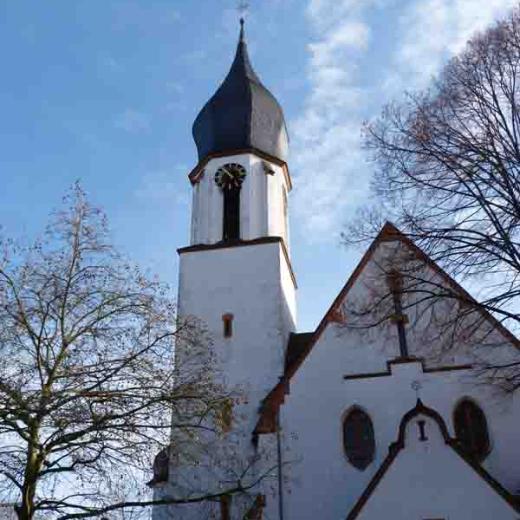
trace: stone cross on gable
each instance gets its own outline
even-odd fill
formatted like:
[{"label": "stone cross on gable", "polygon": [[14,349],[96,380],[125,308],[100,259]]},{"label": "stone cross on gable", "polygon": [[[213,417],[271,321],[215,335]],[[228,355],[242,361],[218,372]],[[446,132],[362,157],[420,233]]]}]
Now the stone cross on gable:
[{"label": "stone cross on gable", "polygon": [[387,276],[387,283],[392,295],[394,310],[394,312],[391,316],[391,320],[396,324],[398,332],[399,341],[400,357],[405,358],[409,356],[407,342],[405,325],[408,323],[408,318],[406,314],[403,313],[402,301],[403,285],[403,279],[402,274],[397,271],[391,271]]}]

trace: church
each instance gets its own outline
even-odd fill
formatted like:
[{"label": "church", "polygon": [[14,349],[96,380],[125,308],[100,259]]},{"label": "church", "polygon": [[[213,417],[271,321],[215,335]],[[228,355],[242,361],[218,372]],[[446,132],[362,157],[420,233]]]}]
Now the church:
[{"label": "church", "polygon": [[[519,341],[487,312],[478,310],[478,319],[461,325],[459,320],[438,320],[437,315],[449,317],[458,310],[452,302],[414,302],[414,293],[403,292],[403,269],[413,265],[423,281],[459,293],[468,300],[472,298],[401,231],[390,223],[384,225],[314,331],[300,333],[297,326],[297,281],[291,265],[288,218],[292,182],[288,162],[289,139],[281,106],[255,73],[248,55],[242,22],[235,58],[224,81],[199,113],[192,127],[199,161],[188,176],[193,190],[190,244],[179,250],[178,314],[202,319],[211,337],[215,363],[226,387],[241,389],[228,412],[228,431],[219,451],[242,482],[251,482],[246,491],[199,504],[155,507],[153,520],[181,519],[378,520],[511,520],[520,518],[520,395],[495,387],[477,369],[482,359],[511,359],[518,355]],[[193,464],[166,458],[167,471],[157,472],[151,484],[155,498],[166,497],[183,482],[195,491],[218,493],[230,479],[207,452]],[[390,312],[372,304],[385,292],[389,293]]]}]

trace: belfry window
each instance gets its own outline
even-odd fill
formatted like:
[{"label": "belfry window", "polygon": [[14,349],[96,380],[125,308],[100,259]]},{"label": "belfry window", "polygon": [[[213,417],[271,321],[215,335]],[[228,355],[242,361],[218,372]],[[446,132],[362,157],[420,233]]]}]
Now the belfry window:
[{"label": "belfry window", "polygon": [[485,415],[481,408],[470,399],[463,399],[456,407],[454,411],[454,426],[457,439],[465,451],[480,462],[485,459],[490,450],[488,429]]},{"label": "belfry window", "polygon": [[240,238],[240,187],[224,190],[224,204],[223,227],[223,240],[231,240]]},{"label": "belfry window", "polygon": [[246,175],[246,171],[244,167],[237,163],[228,163],[219,168],[215,174],[215,181],[222,191],[223,197],[223,240],[236,240],[240,238],[240,195],[241,187]]},{"label": "belfry window", "polygon": [[363,470],[373,461],[375,452],[375,445],[373,424],[368,414],[360,408],[355,407],[348,413],[343,422],[343,440],[345,453],[350,463],[358,469]]}]

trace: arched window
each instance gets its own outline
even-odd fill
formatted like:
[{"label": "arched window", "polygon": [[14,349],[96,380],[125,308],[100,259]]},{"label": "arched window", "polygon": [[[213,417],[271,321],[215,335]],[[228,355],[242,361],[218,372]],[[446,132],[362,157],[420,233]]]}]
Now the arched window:
[{"label": "arched window", "polygon": [[375,446],[373,424],[368,414],[359,408],[353,408],[346,416],[343,423],[343,438],[345,453],[350,463],[355,467],[363,471],[374,460]]},{"label": "arched window", "polygon": [[468,399],[463,399],[456,407],[454,411],[454,425],[456,436],[461,445],[465,451],[479,461],[483,461],[489,452],[489,438],[486,418],[480,407],[472,401]]}]

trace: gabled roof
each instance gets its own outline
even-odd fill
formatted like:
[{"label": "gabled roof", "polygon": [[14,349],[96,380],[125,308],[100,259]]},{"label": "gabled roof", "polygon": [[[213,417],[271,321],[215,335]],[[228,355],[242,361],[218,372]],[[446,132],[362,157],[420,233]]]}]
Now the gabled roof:
[{"label": "gabled roof", "polygon": [[404,415],[399,426],[399,432],[397,441],[392,444],[389,449],[389,453],[375,474],[346,518],[346,520],[355,520],[374,492],[397,457],[400,452],[405,446],[405,437],[406,427],[413,418],[419,415],[424,415],[431,418],[436,422],[447,445],[483,480],[504,500],[515,510],[520,511],[519,502],[479,464],[470,457],[460,446],[456,440],[450,437],[445,423],[441,416],[434,410],[425,406],[418,398],[416,406]]},{"label": "gabled roof", "polygon": [[[459,294],[470,303],[477,301],[409,238],[390,222],[386,222],[367,250],[314,332],[310,334],[297,350],[291,353],[291,364],[286,364],[285,371],[278,384],[271,390],[262,403],[260,409],[260,417],[256,427],[254,433],[272,433],[276,415],[279,407],[284,401],[284,396],[289,387],[289,382],[308,356],[330,322],[334,322],[341,313],[340,308],[344,300],[378,247],[381,243],[398,241],[405,245],[416,257],[427,265],[439,275],[451,289]],[[476,306],[478,310],[483,316],[487,320],[515,346],[520,349],[520,342],[509,330],[484,308]]]}]

